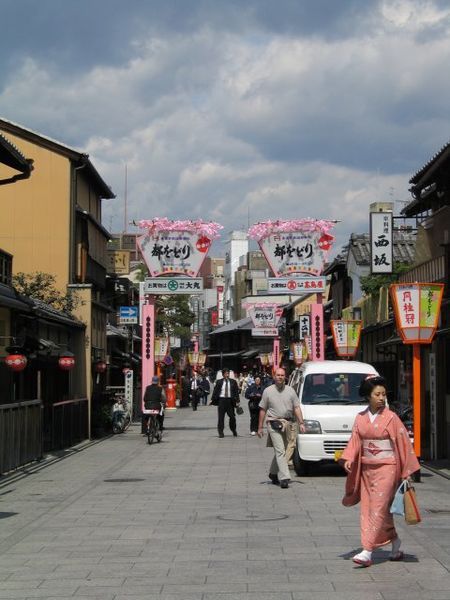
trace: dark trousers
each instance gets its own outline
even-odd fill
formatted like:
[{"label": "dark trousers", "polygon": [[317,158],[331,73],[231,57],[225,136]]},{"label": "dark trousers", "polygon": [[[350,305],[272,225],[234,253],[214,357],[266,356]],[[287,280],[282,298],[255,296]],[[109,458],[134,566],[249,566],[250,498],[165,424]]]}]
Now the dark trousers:
[{"label": "dark trousers", "polygon": [[194,390],[191,395],[191,405],[193,410],[196,412],[199,401],[199,395],[196,390]]},{"label": "dark trousers", "polygon": [[224,424],[225,414],[229,415],[229,425],[232,432],[236,431],[236,420],[235,415],[234,404],[230,398],[219,398],[218,411],[218,432],[223,434],[224,428]]},{"label": "dark trousers", "polygon": [[254,408],[253,410],[249,408],[250,416],[250,431],[253,432],[257,432],[258,430],[259,414],[259,407],[255,410]]}]

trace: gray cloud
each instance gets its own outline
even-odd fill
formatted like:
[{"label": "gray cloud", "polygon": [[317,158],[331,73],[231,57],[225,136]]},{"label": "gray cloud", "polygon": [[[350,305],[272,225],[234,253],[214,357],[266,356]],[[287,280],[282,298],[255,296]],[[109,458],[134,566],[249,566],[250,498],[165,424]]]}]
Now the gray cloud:
[{"label": "gray cloud", "polygon": [[10,50],[0,54],[2,116],[89,152],[99,171],[119,197],[105,203],[104,224],[111,229],[122,229],[125,163],[128,171],[128,216],[137,219],[156,217],[212,219],[221,222],[227,231],[258,220],[299,217],[336,218],[338,243],[345,243],[350,231],[366,231],[370,202],[408,199],[408,180],[448,139],[447,99],[450,85],[445,78],[450,45],[448,34],[450,12],[445,3],[422,0],[404,0],[366,3],[352,2],[248,1],[133,1],[125,5],[114,0],[70,3],[42,0],[39,11],[30,12],[34,2],[7,0],[3,9],[8,23],[20,23],[31,14],[15,41],[10,27],[1,41]]}]

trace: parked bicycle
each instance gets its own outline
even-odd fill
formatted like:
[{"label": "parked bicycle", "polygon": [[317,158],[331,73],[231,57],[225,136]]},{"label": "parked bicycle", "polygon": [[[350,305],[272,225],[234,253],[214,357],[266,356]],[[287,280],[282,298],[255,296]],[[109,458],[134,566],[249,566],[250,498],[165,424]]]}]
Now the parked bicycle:
[{"label": "parked bicycle", "polygon": [[161,428],[161,423],[160,416],[163,409],[152,408],[145,411],[148,416],[147,421],[147,436],[148,444],[152,444],[155,440],[159,443],[162,439],[163,432]]},{"label": "parked bicycle", "polygon": [[130,408],[123,395],[116,395],[115,399],[115,403],[112,408],[112,430],[114,434],[117,434],[125,432],[131,424],[131,413]]}]

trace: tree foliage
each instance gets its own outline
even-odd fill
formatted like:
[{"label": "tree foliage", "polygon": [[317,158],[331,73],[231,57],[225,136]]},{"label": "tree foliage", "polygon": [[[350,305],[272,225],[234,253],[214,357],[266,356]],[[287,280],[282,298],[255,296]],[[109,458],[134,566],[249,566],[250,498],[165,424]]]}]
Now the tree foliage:
[{"label": "tree foliage", "polygon": [[17,292],[30,298],[42,301],[57,310],[72,315],[74,310],[83,303],[75,291],[68,290],[65,294],[56,289],[56,278],[52,274],[41,272],[36,272],[28,273],[20,272],[13,276],[13,285]]},{"label": "tree foliage", "polygon": [[381,287],[389,287],[389,285],[398,281],[400,275],[411,268],[410,265],[403,263],[394,263],[393,272],[390,274],[383,274],[371,275],[360,277],[360,281],[361,289],[366,296],[378,296]]},{"label": "tree foliage", "polygon": [[[157,334],[179,337],[183,339],[190,339],[192,333],[190,328],[196,318],[189,305],[189,295],[162,295],[157,297],[156,304],[156,330]],[[136,279],[143,282],[148,275],[148,267],[142,262],[138,265]]]},{"label": "tree foliage", "polygon": [[167,296],[159,296],[156,302],[156,326],[158,330],[167,335],[175,336],[184,339],[189,339],[192,334],[190,328],[195,319],[195,314],[191,311],[188,300],[189,296],[183,295],[169,295]]}]

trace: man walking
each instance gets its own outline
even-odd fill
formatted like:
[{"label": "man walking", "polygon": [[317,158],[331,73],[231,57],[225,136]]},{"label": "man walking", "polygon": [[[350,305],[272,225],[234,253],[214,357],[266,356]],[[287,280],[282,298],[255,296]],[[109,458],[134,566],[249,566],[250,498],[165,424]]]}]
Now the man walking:
[{"label": "man walking", "polygon": [[194,372],[190,382],[190,391],[191,405],[193,410],[196,411],[200,398],[202,394],[202,391],[200,387],[200,378],[197,372]]},{"label": "man walking", "polygon": [[274,485],[278,485],[282,488],[288,488],[290,479],[289,469],[286,458],[287,436],[287,429],[292,421],[297,420],[301,434],[305,432],[305,428],[299,399],[294,389],[285,384],[285,370],[279,367],[275,372],[275,383],[264,389],[260,405],[258,436],[262,438],[264,421],[267,415],[267,427],[269,438],[268,444],[274,447],[274,456],[269,471],[269,477]]},{"label": "man walking", "polygon": [[240,401],[238,385],[234,379],[230,379],[230,374],[229,369],[223,369],[222,374],[223,378],[218,380],[215,385],[212,395],[211,404],[218,406],[218,430],[219,438],[224,438],[224,424],[225,414],[227,414],[229,418],[229,425],[234,437],[237,437],[235,410],[235,407]]}]

